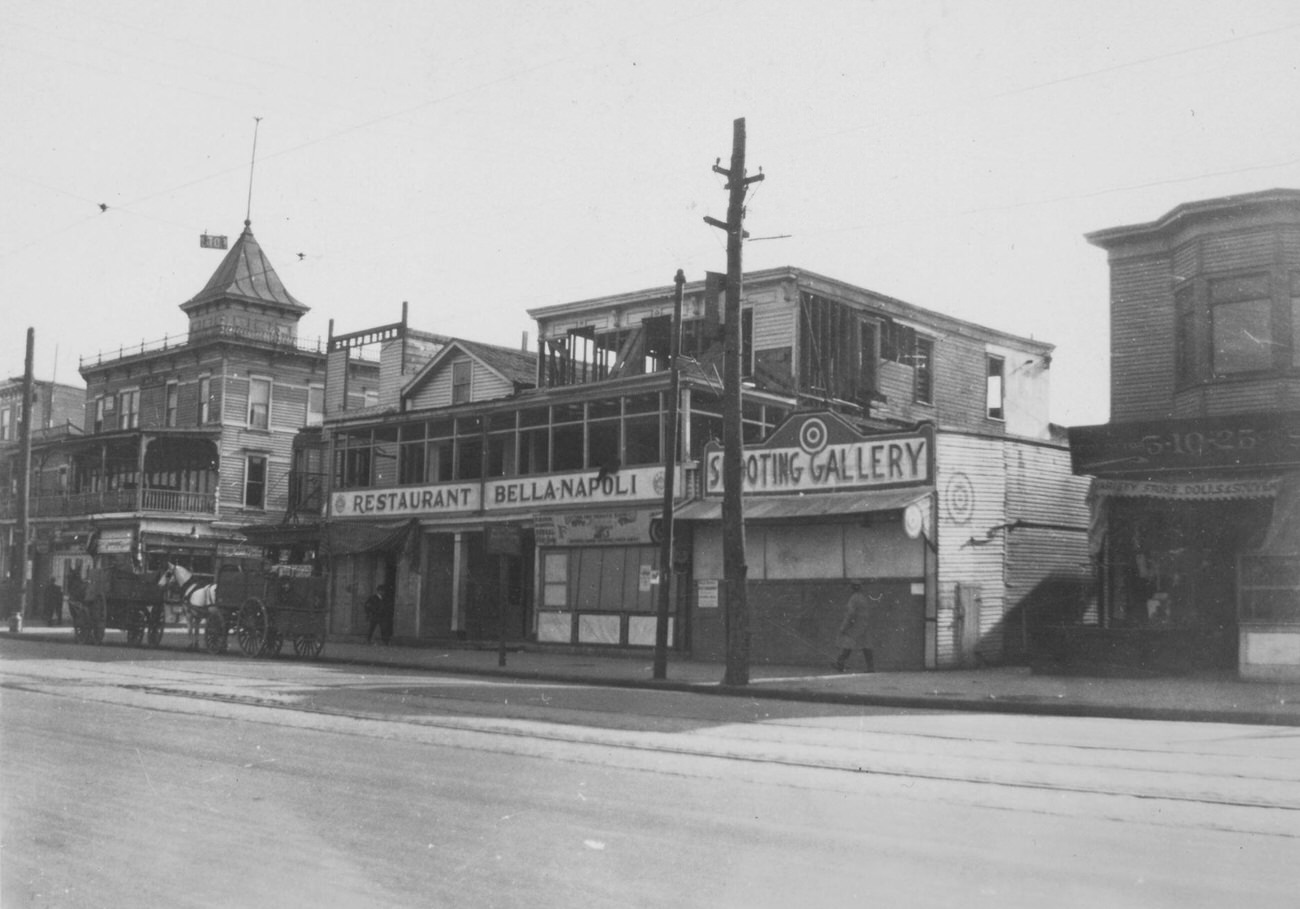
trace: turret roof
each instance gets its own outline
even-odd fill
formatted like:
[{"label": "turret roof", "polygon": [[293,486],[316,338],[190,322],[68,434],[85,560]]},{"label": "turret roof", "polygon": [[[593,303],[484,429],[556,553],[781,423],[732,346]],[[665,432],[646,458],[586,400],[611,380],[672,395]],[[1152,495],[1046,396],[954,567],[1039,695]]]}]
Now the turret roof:
[{"label": "turret roof", "polygon": [[262,304],[301,314],[306,313],[310,308],[298,301],[288,292],[251,231],[251,224],[246,219],[244,229],[203,289],[179,308],[187,313],[203,305],[225,299],[231,299]]}]

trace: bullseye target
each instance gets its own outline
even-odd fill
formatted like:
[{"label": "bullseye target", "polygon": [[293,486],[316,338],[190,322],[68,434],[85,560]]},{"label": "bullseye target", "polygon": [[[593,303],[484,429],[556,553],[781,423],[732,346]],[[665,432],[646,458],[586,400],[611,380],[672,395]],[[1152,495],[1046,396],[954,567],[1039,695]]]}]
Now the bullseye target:
[{"label": "bullseye target", "polygon": [[805,421],[799,430],[798,440],[801,448],[808,454],[816,454],[826,447],[828,440],[828,432],[825,423],[817,418],[812,418]]}]

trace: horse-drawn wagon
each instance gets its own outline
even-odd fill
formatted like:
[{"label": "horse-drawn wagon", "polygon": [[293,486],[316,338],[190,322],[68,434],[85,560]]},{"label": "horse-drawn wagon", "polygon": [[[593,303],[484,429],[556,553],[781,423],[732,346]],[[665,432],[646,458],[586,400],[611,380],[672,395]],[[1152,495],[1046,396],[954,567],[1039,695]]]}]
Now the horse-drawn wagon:
[{"label": "horse-drawn wagon", "polygon": [[180,588],[185,606],[191,617],[191,632],[196,636],[192,647],[197,648],[198,620],[203,622],[202,643],[210,653],[222,653],[228,649],[229,639],[233,636],[242,652],[250,656],[274,656],[280,652],[286,641],[290,641],[297,656],[317,657],[324,646],[326,617],[324,577],[289,575],[247,560],[229,560],[220,564],[215,577],[194,577],[186,568],[169,565],[163,580]]},{"label": "horse-drawn wagon", "polygon": [[71,594],[69,601],[74,631],[74,640],[78,643],[99,644],[103,642],[106,628],[123,629],[126,633],[127,643],[133,646],[148,645],[155,648],[161,643],[165,629],[164,592],[160,587],[156,574],[117,566],[91,569],[87,582],[79,597]]}]

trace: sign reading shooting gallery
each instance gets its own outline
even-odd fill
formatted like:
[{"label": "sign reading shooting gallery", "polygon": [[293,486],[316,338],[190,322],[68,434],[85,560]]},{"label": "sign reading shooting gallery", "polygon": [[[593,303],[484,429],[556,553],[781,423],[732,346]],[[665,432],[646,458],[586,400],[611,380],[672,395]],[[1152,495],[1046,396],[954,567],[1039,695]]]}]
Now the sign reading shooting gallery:
[{"label": "sign reading shooting gallery", "polygon": [[[933,427],[927,423],[906,434],[864,435],[839,416],[828,412],[794,415],[774,431],[762,446],[745,448],[742,458],[743,494],[767,494],[831,492],[846,490],[891,487],[929,483],[933,476]],[[706,496],[723,494],[723,448],[711,445],[705,452],[704,484]]]}]

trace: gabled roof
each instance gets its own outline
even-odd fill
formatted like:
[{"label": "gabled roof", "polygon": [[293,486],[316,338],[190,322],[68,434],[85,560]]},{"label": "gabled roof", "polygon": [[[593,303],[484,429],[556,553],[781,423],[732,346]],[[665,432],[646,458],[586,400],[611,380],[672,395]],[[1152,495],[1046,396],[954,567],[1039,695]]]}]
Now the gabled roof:
[{"label": "gabled roof", "polygon": [[532,352],[452,338],[448,340],[445,346],[408,381],[401,393],[403,398],[408,397],[440,369],[442,364],[458,352],[467,355],[476,360],[484,367],[515,386],[521,385],[531,387],[536,384],[537,355]]},{"label": "gabled roof", "polygon": [[229,299],[262,304],[301,314],[306,313],[310,308],[298,301],[287,291],[270,262],[251,232],[251,223],[246,220],[244,229],[203,289],[194,297],[179,307],[187,313],[203,305],[225,299]]}]

